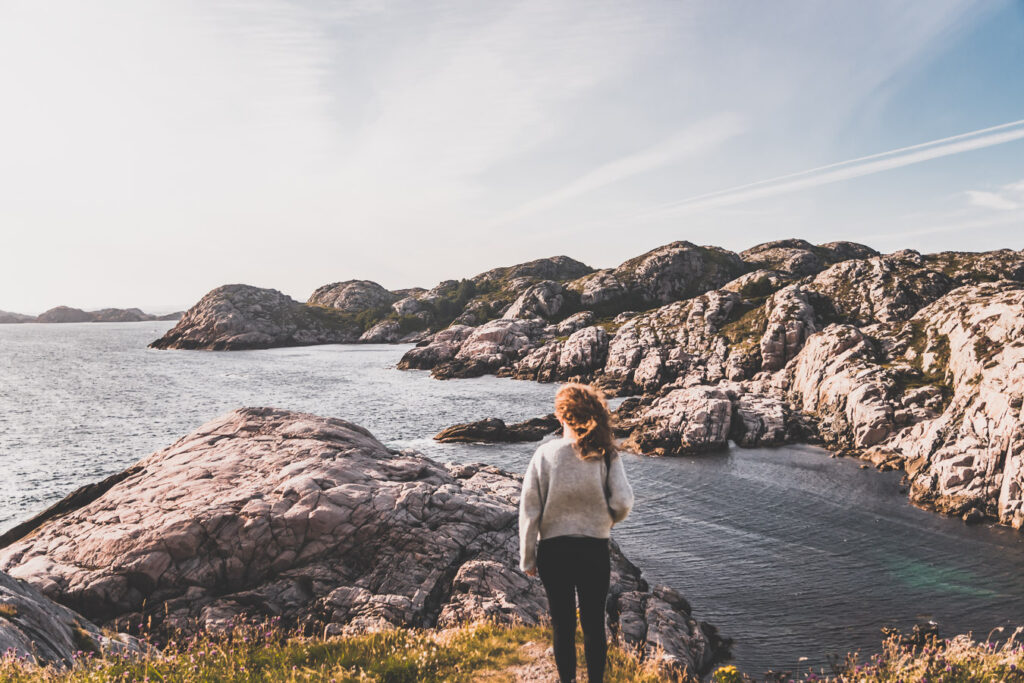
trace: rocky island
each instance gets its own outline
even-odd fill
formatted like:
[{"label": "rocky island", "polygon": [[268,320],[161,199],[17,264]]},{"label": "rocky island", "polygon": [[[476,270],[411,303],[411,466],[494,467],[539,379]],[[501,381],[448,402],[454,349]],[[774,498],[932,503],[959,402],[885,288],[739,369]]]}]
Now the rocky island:
[{"label": "rocky island", "polygon": [[[818,442],[837,452],[865,457],[883,469],[904,469],[913,502],[971,520],[988,519],[1018,528],[1024,525],[1024,412],[1024,251],[918,253],[906,250],[884,255],[851,241],[819,244],[790,239],[762,244],[739,253],[680,241],[669,244],[600,271],[563,256],[493,270],[462,281],[448,280],[433,288],[390,292],[370,281],[352,281],[323,286],[303,305],[277,292],[236,285],[213,290],[153,347],[226,349],[314,343],[415,342],[397,367],[427,370],[440,379],[492,374],[544,382],[574,380],[596,383],[613,396],[636,396],[620,409],[616,429],[631,447],[645,454],[676,455],[722,450],[732,441],[743,447]],[[466,440],[510,437],[497,422],[445,436]]]},{"label": "rocky island", "polygon": [[[12,578],[23,581],[36,600],[54,600],[51,609],[67,620],[131,630],[146,622],[155,633],[220,631],[239,623],[276,617],[290,627],[318,634],[350,634],[392,627],[442,628],[485,618],[501,623],[536,623],[548,611],[540,582],[518,570],[517,502],[521,479],[490,466],[438,464],[414,452],[389,450],[364,429],[343,420],[267,408],[247,408],[231,412],[138,462],[123,475],[77,495],[58,510],[23,525],[0,541],[0,600]],[[725,655],[725,644],[711,625],[696,621],[686,600],[669,587],[650,587],[636,568],[615,547],[607,623],[618,638],[668,665],[702,674]],[[15,626],[0,613],[0,643],[12,641]]]},{"label": "rocky island", "polygon": [[182,311],[163,315],[156,315],[148,314],[137,308],[122,309],[108,308],[91,311],[86,311],[65,306],[59,306],[50,309],[37,316],[33,316],[0,311],[0,324],[27,323],[31,322],[46,323],[107,322],[173,321],[177,320],[183,315]]}]

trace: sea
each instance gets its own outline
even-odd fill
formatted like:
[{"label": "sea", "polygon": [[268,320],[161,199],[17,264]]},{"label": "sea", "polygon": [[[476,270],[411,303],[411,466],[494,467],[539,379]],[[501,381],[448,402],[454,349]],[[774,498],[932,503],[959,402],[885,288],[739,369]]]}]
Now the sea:
[{"label": "sea", "polygon": [[[623,456],[637,498],[633,513],[612,535],[652,584],[667,584],[688,598],[696,618],[711,623],[733,641],[734,663],[745,672],[829,670],[831,658],[858,651],[862,660],[881,649],[882,627],[907,628],[933,620],[944,637],[969,632],[979,638],[1006,636],[1024,621],[1024,535],[989,523],[975,526],[911,506],[900,489],[898,473],[881,473],[811,445],[729,450],[697,457]],[[431,437],[450,424],[491,417],[514,421],[550,413],[557,385],[491,377],[438,381],[425,372],[395,369],[408,345],[335,345],[236,352],[158,351],[146,347],[174,324],[169,322],[0,325],[0,532],[42,510],[76,488],[115,473],[227,411],[244,406],[271,406],[343,418],[365,427],[390,447],[415,449],[439,461],[487,463],[521,473],[538,444],[466,445],[437,443]]]}]

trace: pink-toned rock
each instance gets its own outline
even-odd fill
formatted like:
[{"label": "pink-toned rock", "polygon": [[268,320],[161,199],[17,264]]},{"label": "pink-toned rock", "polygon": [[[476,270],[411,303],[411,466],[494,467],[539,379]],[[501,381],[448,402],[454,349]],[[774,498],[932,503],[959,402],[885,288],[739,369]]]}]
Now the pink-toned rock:
[{"label": "pink-toned rock", "polygon": [[[521,478],[484,465],[440,465],[413,452],[391,452],[362,428],[342,420],[266,408],[248,408],[231,412],[139,462],[138,470],[83,507],[47,522],[0,551],[0,569],[37,587],[43,594],[104,624],[152,622],[155,629],[224,629],[235,620],[262,620],[272,615],[317,634],[358,632],[396,626],[443,627],[481,618],[536,623],[548,612],[541,584],[518,570],[517,505]],[[665,642],[668,661],[693,662],[695,672],[705,672],[714,658],[718,639],[690,616],[688,605],[647,596],[670,595],[668,590],[652,593],[637,569],[614,548],[609,620],[613,630],[623,621],[645,624],[644,632],[657,632],[667,622],[685,630],[685,637]],[[646,607],[635,614],[625,596],[638,596]],[[626,640],[655,656],[645,638]]]},{"label": "pink-toned rock", "polygon": [[100,628],[80,615],[44,596],[38,589],[27,583],[0,572],[0,654],[8,654],[39,664],[55,664],[61,667],[73,665],[76,653],[128,654],[142,652],[142,647],[136,639],[123,633],[109,635],[102,632]]},{"label": "pink-toned rock", "polygon": [[630,436],[627,445],[640,453],[654,455],[682,455],[723,449],[727,446],[732,414],[732,403],[727,393],[721,389],[707,386],[695,386],[674,390],[657,400],[641,414],[639,423]]},{"label": "pink-toned rock", "polygon": [[[893,437],[888,446],[910,460],[923,459],[927,464],[912,480],[912,495],[917,501],[957,515],[974,508],[1015,528],[1024,527],[1024,416],[1021,405],[1024,400],[1024,288],[1019,283],[1003,282],[958,288],[918,313],[910,322],[909,333],[914,335],[905,357],[919,364],[926,375],[946,380],[953,391],[949,403],[935,419],[919,421]],[[912,401],[931,401],[933,409],[942,407],[933,390],[930,397],[913,396]]]},{"label": "pink-toned rock", "polygon": [[211,291],[184,314],[175,326],[162,337],[149,345],[154,349],[195,349],[218,350],[252,349],[332,343],[351,343],[357,341],[363,330],[359,325],[322,307],[304,305],[276,290],[259,288],[246,285],[224,285]]},{"label": "pink-toned rock", "polygon": [[830,446],[836,448],[865,448],[880,443],[895,430],[894,409],[890,398],[894,393],[893,380],[878,364],[871,341],[857,328],[847,325],[831,325],[820,333],[813,335],[785,371],[792,401],[804,412],[813,414],[818,418],[821,435]]},{"label": "pink-toned rock", "polygon": [[453,325],[433,335],[429,342],[411,349],[405,353],[397,365],[398,369],[431,369],[438,365],[454,359],[462,344],[473,332],[473,328],[465,325]]}]

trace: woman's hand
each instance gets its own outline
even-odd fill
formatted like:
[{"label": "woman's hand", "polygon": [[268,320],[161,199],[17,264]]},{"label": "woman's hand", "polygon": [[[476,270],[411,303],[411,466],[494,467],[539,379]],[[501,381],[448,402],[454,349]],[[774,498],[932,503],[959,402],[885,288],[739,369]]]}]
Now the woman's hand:
[{"label": "woman's hand", "polygon": [[536,577],[538,573],[537,569],[533,567],[533,569],[526,570],[525,573],[527,576]]}]

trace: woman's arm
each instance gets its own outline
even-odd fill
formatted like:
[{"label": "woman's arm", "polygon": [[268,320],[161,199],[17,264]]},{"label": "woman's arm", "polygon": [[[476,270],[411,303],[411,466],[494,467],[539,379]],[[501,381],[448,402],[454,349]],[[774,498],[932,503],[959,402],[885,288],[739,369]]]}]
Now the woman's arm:
[{"label": "woman's arm", "polygon": [[520,553],[520,568],[525,572],[533,572],[536,568],[536,549],[538,541],[539,527],[543,506],[543,498],[539,473],[540,458],[536,453],[530,463],[524,478],[520,499],[519,518]]},{"label": "woman's arm", "polygon": [[634,494],[625,473],[621,455],[616,455],[612,460],[612,464],[609,475],[609,484],[610,494],[609,507],[612,513],[613,523],[618,523],[625,519],[631,511],[634,501]]}]

